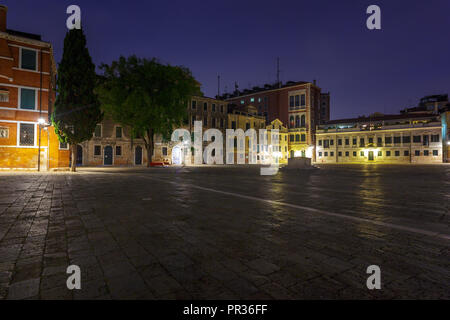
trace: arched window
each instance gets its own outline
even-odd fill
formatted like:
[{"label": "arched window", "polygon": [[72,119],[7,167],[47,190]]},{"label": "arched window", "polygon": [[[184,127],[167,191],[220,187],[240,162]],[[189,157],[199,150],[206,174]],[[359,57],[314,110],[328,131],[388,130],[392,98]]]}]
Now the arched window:
[{"label": "arched window", "polygon": [[302,115],[301,118],[301,127],[305,127],[305,115]]},{"label": "arched window", "polygon": [[293,128],[294,126],[294,116],[291,116],[290,119],[290,127]]},{"label": "arched window", "polygon": [[300,117],[297,115],[295,119],[295,126],[296,128],[300,127]]}]

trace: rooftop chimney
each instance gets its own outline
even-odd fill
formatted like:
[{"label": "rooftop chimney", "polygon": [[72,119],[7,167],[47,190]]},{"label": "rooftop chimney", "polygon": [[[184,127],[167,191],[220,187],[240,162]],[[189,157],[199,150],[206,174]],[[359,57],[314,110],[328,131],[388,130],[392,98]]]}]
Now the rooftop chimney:
[{"label": "rooftop chimney", "polygon": [[0,31],[2,32],[6,32],[7,22],[7,10],[8,10],[7,6],[3,5],[0,5]]}]

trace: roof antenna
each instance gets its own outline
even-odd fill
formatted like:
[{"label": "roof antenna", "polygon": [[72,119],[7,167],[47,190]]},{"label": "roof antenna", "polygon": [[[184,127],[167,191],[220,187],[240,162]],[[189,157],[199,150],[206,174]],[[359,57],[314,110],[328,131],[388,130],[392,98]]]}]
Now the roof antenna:
[{"label": "roof antenna", "polygon": [[278,56],[277,59],[277,85],[279,89],[281,87],[280,78],[280,73],[279,62],[280,60]]}]

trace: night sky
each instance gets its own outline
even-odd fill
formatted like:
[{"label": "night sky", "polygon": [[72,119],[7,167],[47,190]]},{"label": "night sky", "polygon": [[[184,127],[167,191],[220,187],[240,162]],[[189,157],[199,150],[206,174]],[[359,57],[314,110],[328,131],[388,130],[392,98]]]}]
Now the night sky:
[{"label": "night sky", "polygon": [[[202,90],[208,97],[217,94],[217,75],[221,74],[221,92],[233,90],[235,80],[241,89],[276,81],[276,57],[280,57],[281,81],[316,81],[323,91],[331,91],[331,119],[356,116],[375,112],[394,113],[405,107],[415,105],[420,97],[431,94],[450,93],[450,0],[368,1],[332,0],[296,1],[232,1],[162,0],[158,1],[78,0],[10,0],[0,2],[8,6],[8,28],[42,35],[44,40],[53,43],[57,63],[61,58],[67,18],[66,9],[69,4],[78,4],[82,11],[82,22],[87,36],[88,46],[95,64],[108,63],[122,55],[135,54],[142,57],[158,57],[162,62],[187,66],[202,85]],[[381,7],[382,30],[369,31],[366,27],[366,7],[374,3]]]}]

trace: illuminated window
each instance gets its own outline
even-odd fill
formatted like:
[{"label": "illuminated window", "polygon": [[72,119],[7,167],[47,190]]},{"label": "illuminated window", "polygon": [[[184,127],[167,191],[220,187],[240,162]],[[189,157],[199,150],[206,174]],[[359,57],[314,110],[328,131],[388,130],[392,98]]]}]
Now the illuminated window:
[{"label": "illuminated window", "polygon": [[378,156],[381,157],[382,155],[382,151],[378,151]]},{"label": "illuminated window", "polygon": [[256,100],[254,98],[250,98],[250,102],[254,102]]},{"label": "illuminated window", "polygon": [[33,124],[20,123],[19,126],[20,126],[20,130],[19,145],[22,146],[34,146],[35,144],[34,140],[35,136],[35,125]]},{"label": "illuminated window", "polygon": [[364,157],[364,151],[361,151],[360,154],[361,157]]},{"label": "illuminated window", "polygon": [[245,100],[241,100],[240,103],[243,105],[245,102]]},{"label": "illuminated window", "polygon": [[9,91],[7,90],[0,89],[0,102],[9,102]]}]

